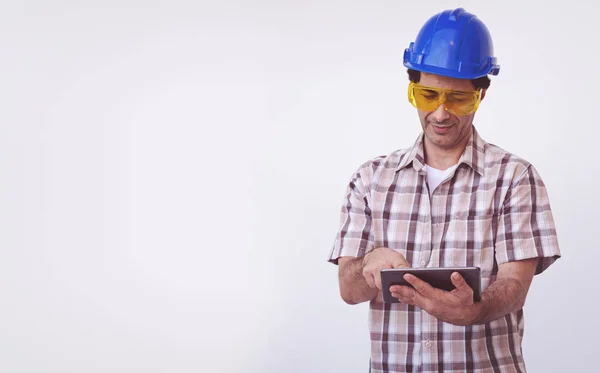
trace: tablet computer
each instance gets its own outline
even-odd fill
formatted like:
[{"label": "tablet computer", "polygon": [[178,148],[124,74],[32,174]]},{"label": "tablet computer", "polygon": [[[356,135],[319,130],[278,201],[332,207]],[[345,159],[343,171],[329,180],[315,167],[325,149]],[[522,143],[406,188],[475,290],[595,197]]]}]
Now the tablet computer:
[{"label": "tablet computer", "polygon": [[473,297],[475,302],[481,301],[481,276],[479,267],[442,267],[440,268],[407,268],[381,269],[382,298],[385,303],[399,303],[398,299],[393,297],[388,289],[393,285],[403,285],[413,287],[402,277],[407,273],[415,276],[428,283],[432,286],[449,292],[455,288],[450,277],[452,273],[456,272],[460,273],[467,283],[473,290]]}]

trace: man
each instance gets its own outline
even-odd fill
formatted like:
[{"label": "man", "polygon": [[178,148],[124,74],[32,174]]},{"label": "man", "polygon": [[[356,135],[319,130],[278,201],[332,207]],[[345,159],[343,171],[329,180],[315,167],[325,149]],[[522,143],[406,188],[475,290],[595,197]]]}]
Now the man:
[{"label": "man", "polygon": [[[541,177],[530,163],[482,139],[473,125],[474,115],[490,84],[489,75],[497,75],[499,71],[488,29],[476,16],[460,8],[439,13],[429,19],[405,52],[404,62],[409,74],[409,100],[417,109],[423,131],[412,147],[372,159],[360,166],[349,182],[341,214],[341,224],[328,260],[339,265],[339,282],[341,297],[349,304],[370,303],[371,372],[526,372],[521,345],[524,328],[523,307],[533,276],[542,272],[561,256],[547,193]],[[473,291],[457,273],[450,278],[456,288],[450,292],[434,288],[413,276],[405,277],[414,286],[393,286],[389,289],[400,303],[382,303],[380,272],[383,268],[414,267],[447,267],[476,266],[481,268],[482,300],[473,303]]]}]

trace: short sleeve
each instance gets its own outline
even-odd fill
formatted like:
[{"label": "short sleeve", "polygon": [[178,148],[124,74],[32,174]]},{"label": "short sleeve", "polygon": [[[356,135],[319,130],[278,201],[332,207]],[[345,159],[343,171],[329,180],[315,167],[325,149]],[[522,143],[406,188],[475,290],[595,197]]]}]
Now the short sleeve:
[{"label": "short sleeve", "polygon": [[343,256],[359,257],[373,249],[373,237],[371,229],[372,223],[371,211],[369,207],[369,190],[367,187],[370,179],[369,175],[370,167],[367,163],[357,170],[347,185],[343,204],[341,208],[339,228],[335,238],[334,243],[329,256],[328,261],[336,265],[339,258]]},{"label": "short sleeve", "polygon": [[529,165],[525,171],[515,182],[507,194],[499,217],[495,251],[496,260],[499,265],[508,262],[534,258],[540,258],[536,274],[542,273],[561,256],[554,221],[546,188],[540,176],[533,166]]}]

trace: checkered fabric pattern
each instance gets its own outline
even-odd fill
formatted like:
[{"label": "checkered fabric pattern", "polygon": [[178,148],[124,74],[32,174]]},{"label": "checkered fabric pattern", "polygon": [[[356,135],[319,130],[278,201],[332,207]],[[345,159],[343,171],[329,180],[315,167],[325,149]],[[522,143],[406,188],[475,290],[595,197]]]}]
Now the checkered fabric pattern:
[{"label": "checkered fabric pattern", "polygon": [[[473,127],[473,133],[456,169],[449,178],[430,193],[426,180],[422,132],[412,147],[372,159],[360,166],[349,182],[341,212],[340,226],[328,259],[333,264],[340,256],[361,257],[380,245],[401,252],[412,267],[476,266],[481,268],[482,290],[494,282],[499,264],[530,258],[541,258],[535,274],[541,273],[561,256],[548,196],[544,183],[535,168],[524,160],[494,145],[486,143]],[[486,324],[463,327],[442,322],[417,307],[404,304],[387,304],[371,300],[369,318],[371,342],[370,373],[411,372],[526,372],[521,346],[524,327],[523,309]]]}]

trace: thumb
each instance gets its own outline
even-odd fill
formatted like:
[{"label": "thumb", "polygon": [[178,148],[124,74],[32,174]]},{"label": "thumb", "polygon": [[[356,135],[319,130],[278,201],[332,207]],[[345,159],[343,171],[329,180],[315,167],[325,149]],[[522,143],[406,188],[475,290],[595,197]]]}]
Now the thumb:
[{"label": "thumb", "polygon": [[403,256],[399,256],[395,258],[394,259],[391,264],[393,268],[409,268],[411,267]]},{"label": "thumb", "polygon": [[472,296],[472,290],[461,275],[457,272],[454,272],[451,276],[451,280],[454,286],[455,286],[458,293],[465,296]]}]

